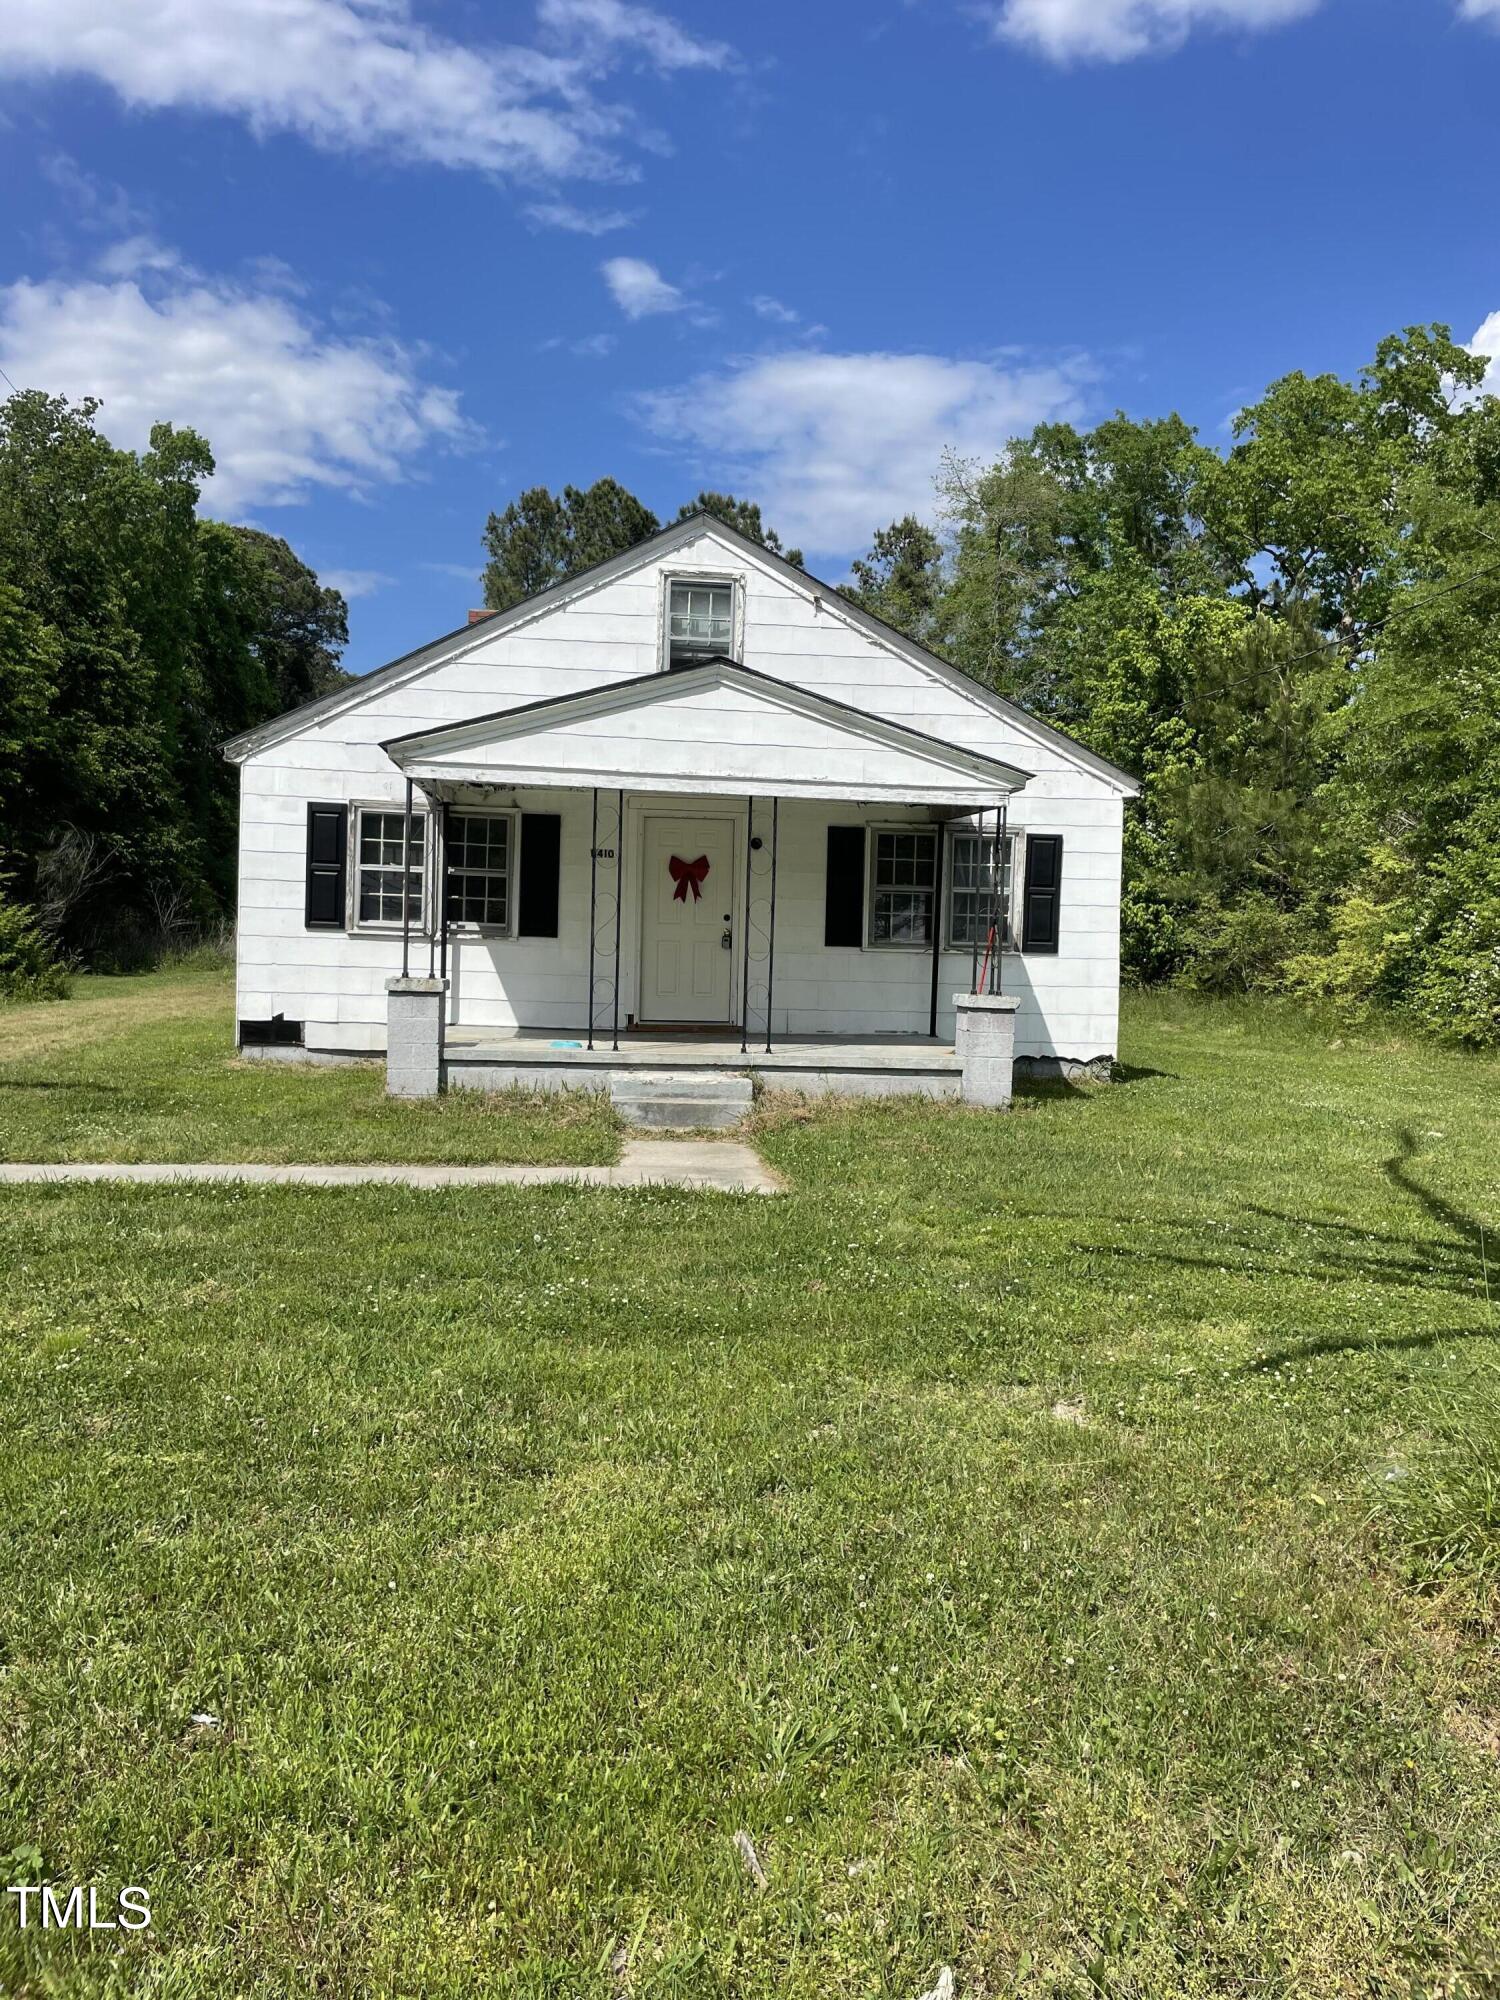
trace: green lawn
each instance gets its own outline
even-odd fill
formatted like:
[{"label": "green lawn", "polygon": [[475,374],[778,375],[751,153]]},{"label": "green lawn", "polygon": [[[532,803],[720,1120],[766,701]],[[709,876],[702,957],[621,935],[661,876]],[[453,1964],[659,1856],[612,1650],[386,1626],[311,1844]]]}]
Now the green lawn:
[{"label": "green lawn", "polygon": [[[777,1200],[656,1192],[37,1188],[0,1191],[4,1540],[0,1544],[0,1845],[15,1879],[148,1884],[155,1920],[129,1942],[24,1934],[0,1905],[0,1990],[20,1994],[598,1996],[598,2000],[915,2000],[951,1962],[960,1998],[1490,1995],[1500,1981],[1500,1662],[1500,1296],[1500,1064],[1307,1029],[1290,1016],[1150,1003],[1130,1009],[1125,1084],[1036,1096],[1007,1118],[914,1106],[769,1113],[760,1139],[792,1190]],[[768,1880],[758,1889],[736,1855],[735,1832],[751,1834]]]},{"label": "green lawn", "polygon": [[602,1096],[575,1094],[559,1098],[533,1092],[459,1093],[442,1105],[393,1102],[385,1097],[380,1063],[328,1067],[239,1059],[233,1047],[233,985],[226,968],[188,965],[144,976],[80,978],[69,1002],[0,1007],[0,1159],[12,1161],[400,1162],[605,1164],[619,1152],[615,1122]]}]

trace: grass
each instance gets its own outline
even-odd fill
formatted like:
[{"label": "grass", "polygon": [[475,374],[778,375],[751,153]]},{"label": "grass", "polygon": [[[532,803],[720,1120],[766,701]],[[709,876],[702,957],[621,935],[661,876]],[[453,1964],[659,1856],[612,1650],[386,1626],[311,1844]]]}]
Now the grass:
[{"label": "grass", "polygon": [[[0,1197],[3,1542],[0,1546],[0,1844],[22,1876],[151,1887],[153,1926],[131,1937],[22,1932],[0,1904],[0,1987],[23,1995],[599,1996],[599,2000],[916,2000],[951,1963],[961,2000],[1492,1994],[1500,1989],[1500,1720],[1494,1498],[1468,1447],[1500,1430],[1494,1256],[1500,1064],[1317,1030],[1270,1011],[1134,1002],[1123,1085],[1036,1093],[1008,1118],[910,1105],[767,1109],[759,1141],[793,1188],[778,1201],[652,1192],[28,1188]],[[759,1889],[735,1850],[748,1832],[768,1878]]]},{"label": "grass", "polygon": [[441,1105],[388,1100],[380,1063],[327,1067],[239,1059],[233,1050],[233,981],[222,967],[190,963],[143,975],[78,978],[70,1001],[0,1007],[0,1159],[16,1161],[398,1162],[604,1164],[619,1151],[615,1121],[601,1096],[528,1092],[458,1093]]}]

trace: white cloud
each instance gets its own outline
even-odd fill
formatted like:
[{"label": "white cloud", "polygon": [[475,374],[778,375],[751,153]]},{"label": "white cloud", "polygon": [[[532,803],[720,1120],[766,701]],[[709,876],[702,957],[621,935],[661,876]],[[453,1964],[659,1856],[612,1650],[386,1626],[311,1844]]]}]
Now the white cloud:
[{"label": "white cloud", "polygon": [[525,211],[528,218],[539,225],[588,236],[599,236],[634,225],[640,218],[641,211],[613,209],[598,211],[586,210],[566,201],[554,200],[530,204]]},{"label": "white cloud", "polygon": [[107,247],[97,259],[99,270],[109,277],[135,276],[143,273],[176,271],[182,268],[181,254],[145,232],[127,237]]},{"label": "white cloud", "polygon": [[317,486],[358,493],[399,478],[425,449],[468,442],[471,435],[454,393],[421,380],[416,356],[393,341],[331,337],[282,294],[238,287],[181,270],[166,280],[138,277],[18,282],[0,289],[0,366],[20,386],[103,400],[99,423],[116,443],[141,449],[154,422],[164,419],[200,430],[213,450],[218,470],[205,489],[205,506],[215,514],[234,515],[253,505],[299,501]]},{"label": "white cloud", "polygon": [[822,354],[802,352],[740,360],[725,370],[637,398],[638,415],[661,438],[692,447],[694,477],[755,496],[782,536],[814,552],[843,556],[867,546],[873,530],[908,512],[932,517],[935,478],[944,450],[993,459],[1008,439],[1043,420],[1076,418],[1089,372],[1080,362],[1038,365],[884,353]]},{"label": "white cloud", "polygon": [[[1468,343],[1469,348],[1476,354],[1490,357],[1491,365],[1482,387],[1489,393],[1500,394],[1500,310],[1487,316]],[[1495,0],[1494,12],[1500,17],[1500,0]]]},{"label": "white cloud", "polygon": [[1460,0],[1459,10],[1461,18],[1468,20],[1493,21],[1500,23],[1500,0]]},{"label": "white cloud", "polygon": [[603,261],[600,268],[611,295],[625,316],[633,321],[651,315],[679,312],[689,303],[680,288],[665,280],[653,264],[635,257],[620,256]]},{"label": "white cloud", "polygon": [[93,77],[138,109],[184,108],[241,117],[257,132],[290,131],[328,150],[381,153],[448,166],[532,177],[618,178],[627,171],[617,149],[633,122],[627,109],[600,100],[595,80],[633,54],[661,72],[725,64],[733,58],[725,45],[697,40],[662,14],[618,0],[541,0],[549,47],[461,43],[430,32],[412,19],[407,0],[172,0],[8,0],[0,10],[0,76]]},{"label": "white cloud", "polygon": [[775,323],[791,325],[800,322],[800,313],[770,295],[758,294],[750,299],[749,303],[757,316]]},{"label": "white cloud", "polygon": [[539,19],[566,39],[594,47],[609,46],[636,51],[663,74],[686,69],[721,69],[734,66],[735,54],[726,43],[697,38],[654,9],[625,0],[539,0]]},{"label": "white cloud", "polygon": [[320,570],[319,581],[322,586],[338,591],[348,600],[369,596],[392,583],[395,579],[385,572],[365,569],[334,569]]},{"label": "white cloud", "polygon": [[[1322,0],[1004,0],[990,13],[997,36],[1016,41],[1057,62],[1081,59],[1117,61],[1173,49],[1198,28],[1256,30],[1280,26],[1314,12]],[[1500,5],[1500,0],[1483,0],[1483,4]]]}]

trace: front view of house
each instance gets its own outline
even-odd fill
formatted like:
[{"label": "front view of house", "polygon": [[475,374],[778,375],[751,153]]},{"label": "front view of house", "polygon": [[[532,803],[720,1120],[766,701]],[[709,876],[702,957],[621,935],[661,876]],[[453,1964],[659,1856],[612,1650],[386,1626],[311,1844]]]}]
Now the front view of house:
[{"label": "front view of house", "polygon": [[982,991],[1012,999],[1016,1056],[1069,1068],[1113,1057],[1117,1039],[1122,815],[1134,781],[715,519],[700,514],[508,611],[483,618],[225,746],[241,770],[237,1010],[239,1042],[332,1056],[380,1054],[388,1046],[389,986],[437,994],[448,1081],[494,1081],[525,1058],[527,1071],[668,1043],[822,1074],[852,1048],[883,1048],[885,1072],[938,1075],[955,1039],[955,995]]}]

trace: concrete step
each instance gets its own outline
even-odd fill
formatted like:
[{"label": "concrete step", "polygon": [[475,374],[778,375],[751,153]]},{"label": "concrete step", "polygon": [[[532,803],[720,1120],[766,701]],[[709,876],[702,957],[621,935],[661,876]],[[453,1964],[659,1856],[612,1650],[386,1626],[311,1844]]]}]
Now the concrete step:
[{"label": "concrete step", "polygon": [[610,1085],[610,1102],[619,1116],[629,1124],[654,1129],[723,1129],[741,1124],[754,1102],[750,1078],[727,1073],[669,1074],[637,1071],[613,1076]]}]

